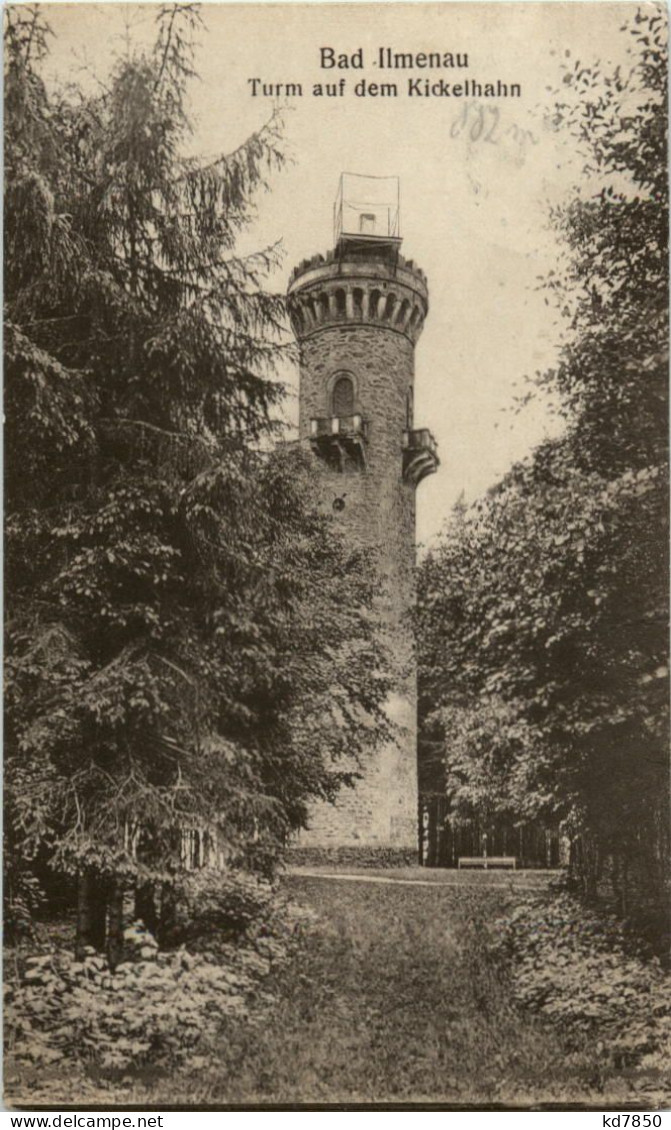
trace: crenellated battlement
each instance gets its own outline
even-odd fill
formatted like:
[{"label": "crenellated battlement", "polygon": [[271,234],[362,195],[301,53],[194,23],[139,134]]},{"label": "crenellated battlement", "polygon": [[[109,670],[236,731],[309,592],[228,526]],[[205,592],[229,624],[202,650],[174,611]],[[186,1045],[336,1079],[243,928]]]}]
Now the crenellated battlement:
[{"label": "crenellated battlement", "polygon": [[[352,261],[350,256],[343,257],[337,248],[328,251],[324,254],[319,253],[308,259],[304,259],[292,270],[289,280],[289,287],[302,274],[316,267],[336,262],[341,263]],[[395,257],[394,267],[409,271],[417,276],[427,286],[426,274],[411,260],[407,260],[398,253]],[[375,258],[373,253],[370,258]]]},{"label": "crenellated battlement", "polygon": [[302,262],[292,273],[288,291],[287,307],[295,334],[301,340],[325,328],[341,324],[374,325],[405,335],[414,345],[419,336],[428,310],[428,289],[425,275],[413,262],[398,256],[391,258],[370,254],[344,255],[335,250]]}]

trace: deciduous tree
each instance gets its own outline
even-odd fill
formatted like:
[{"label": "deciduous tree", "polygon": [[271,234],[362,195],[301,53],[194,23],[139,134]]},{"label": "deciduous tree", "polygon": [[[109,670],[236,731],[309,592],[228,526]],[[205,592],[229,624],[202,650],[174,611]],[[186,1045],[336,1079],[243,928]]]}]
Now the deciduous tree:
[{"label": "deciduous tree", "polygon": [[656,10],[637,16],[631,29],[634,57],[629,74],[576,64],[567,72],[556,124],[570,130],[586,151],[585,182],[553,219],[564,238],[566,254],[545,285],[565,317],[565,336],[557,369],[537,376],[537,383],[554,391],[566,420],[565,436],[542,446],[470,509],[458,508],[441,543],[420,569],[419,637],[424,748],[443,752],[447,787],[455,812],[563,821],[574,842],[574,871],[585,891],[593,893],[607,880],[624,911],[637,899],[639,911],[650,910],[658,928],[668,902],[668,537],[667,404],[668,264],[666,138],[666,45],[663,15]]}]

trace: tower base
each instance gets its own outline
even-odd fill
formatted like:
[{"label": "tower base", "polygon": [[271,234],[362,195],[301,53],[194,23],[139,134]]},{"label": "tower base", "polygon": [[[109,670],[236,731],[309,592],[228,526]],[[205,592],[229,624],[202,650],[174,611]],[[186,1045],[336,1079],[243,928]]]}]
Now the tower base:
[{"label": "tower base", "polygon": [[295,851],[333,857],[337,860],[349,858],[370,859],[373,866],[392,858],[402,862],[416,862],[419,856],[418,805],[415,730],[415,700],[396,694],[389,701],[387,708],[390,719],[399,728],[398,739],[376,750],[368,763],[357,770],[358,777],[352,787],[343,786],[333,803],[317,802],[311,810],[307,828],[296,838]]},{"label": "tower base", "polygon": [[299,842],[288,851],[287,861],[290,867],[321,868],[337,869],[341,871],[356,868],[377,869],[416,866],[420,863],[418,849],[373,846],[345,847],[305,847]]}]

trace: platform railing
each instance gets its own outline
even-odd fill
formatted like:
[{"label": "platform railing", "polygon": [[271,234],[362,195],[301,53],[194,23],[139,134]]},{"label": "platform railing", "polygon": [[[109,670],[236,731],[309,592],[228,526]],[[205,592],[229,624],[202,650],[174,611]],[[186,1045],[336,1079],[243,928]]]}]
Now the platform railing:
[{"label": "platform railing", "polygon": [[365,435],[365,422],[360,414],[346,416],[337,416],[310,418],[310,436],[315,439],[331,436],[340,436],[345,437]]}]

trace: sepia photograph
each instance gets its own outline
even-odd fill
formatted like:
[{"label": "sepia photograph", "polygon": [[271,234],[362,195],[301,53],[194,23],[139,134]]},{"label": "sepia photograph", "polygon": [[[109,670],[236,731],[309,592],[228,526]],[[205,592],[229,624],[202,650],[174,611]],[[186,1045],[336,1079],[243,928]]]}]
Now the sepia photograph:
[{"label": "sepia photograph", "polygon": [[227,1111],[236,1110],[647,1111],[652,1128],[671,1105],[671,907],[668,410],[669,324],[667,7],[658,1],[287,3],[6,3],[4,7],[4,1106],[14,1111]]}]

